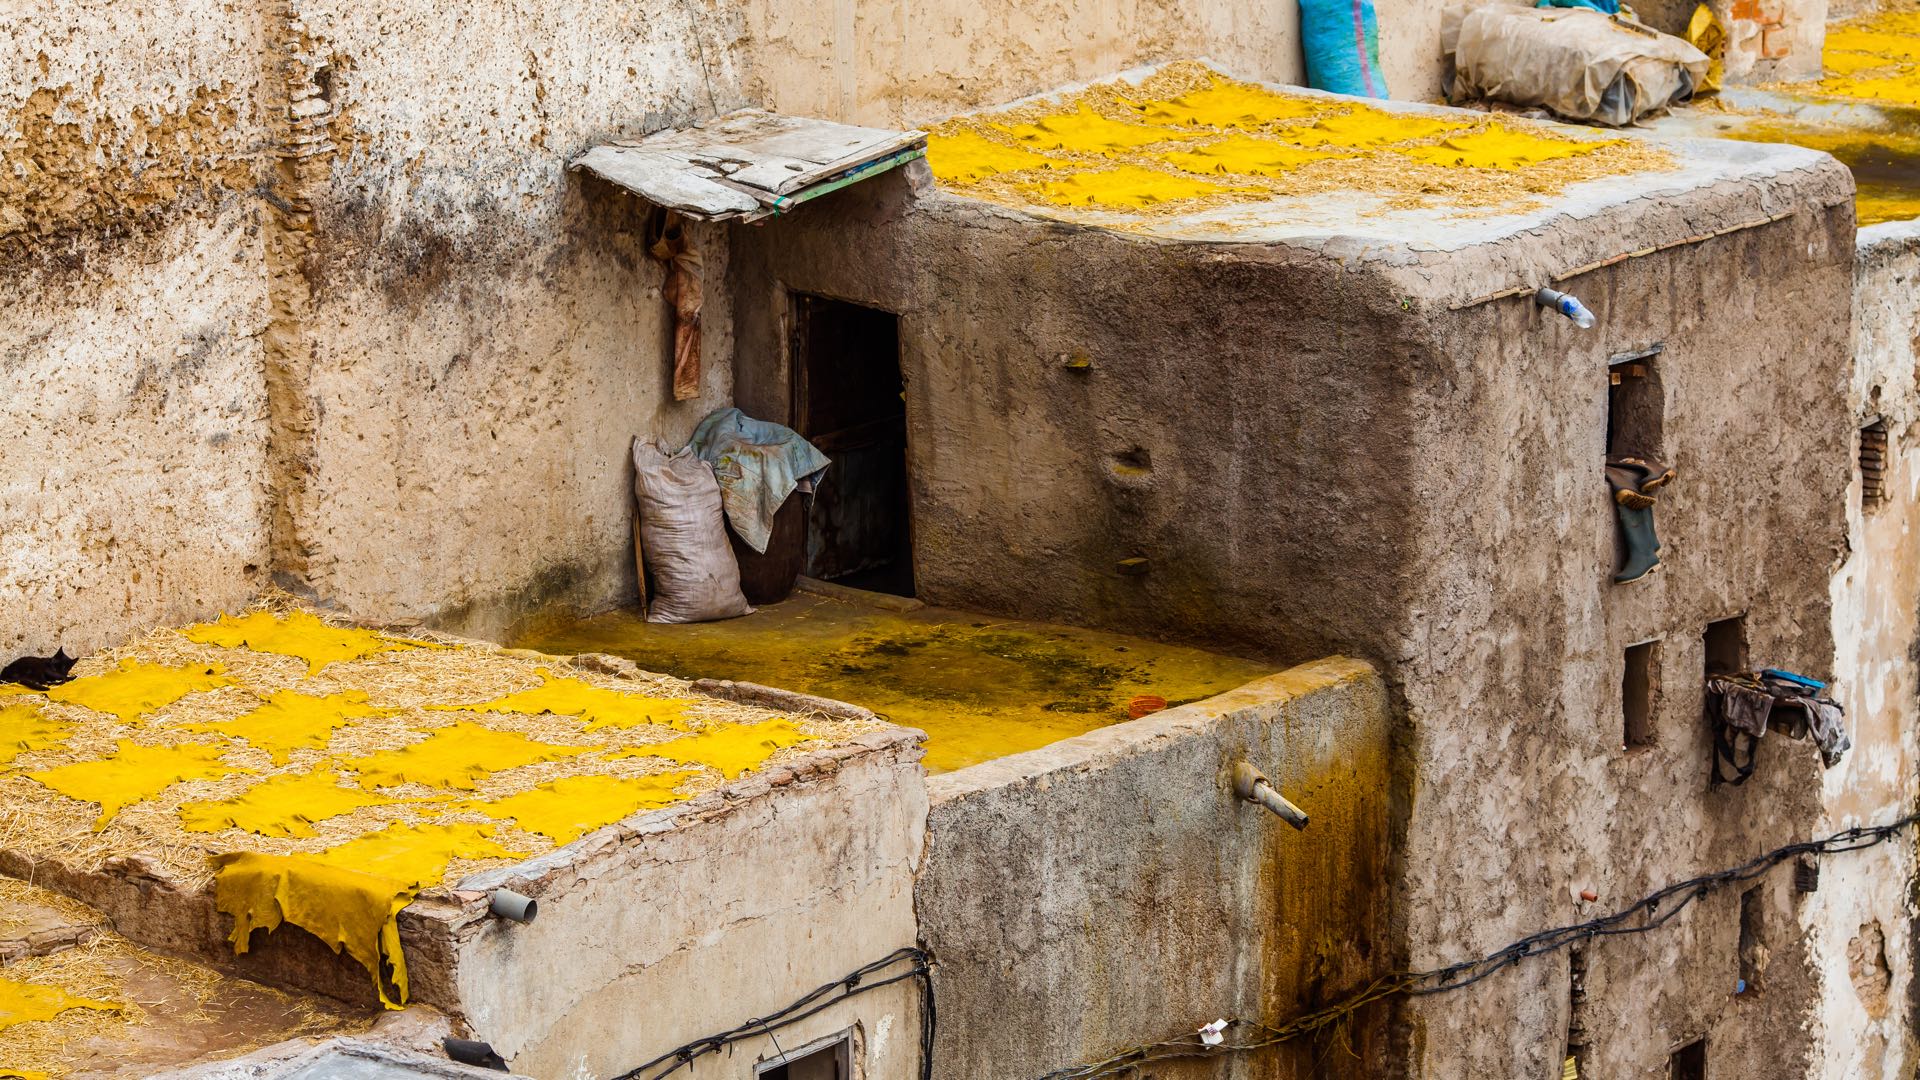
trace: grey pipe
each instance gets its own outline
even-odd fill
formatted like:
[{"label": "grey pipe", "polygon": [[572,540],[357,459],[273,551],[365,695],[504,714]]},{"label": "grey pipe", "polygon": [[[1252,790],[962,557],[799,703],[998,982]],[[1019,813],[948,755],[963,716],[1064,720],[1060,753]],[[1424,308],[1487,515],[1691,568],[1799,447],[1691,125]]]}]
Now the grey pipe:
[{"label": "grey pipe", "polygon": [[489,910],[493,915],[524,924],[532,922],[537,915],[538,905],[537,900],[503,888],[494,890],[489,894]]},{"label": "grey pipe", "polygon": [[1233,775],[1234,791],[1241,798],[1264,807],[1298,830],[1304,830],[1310,820],[1306,813],[1279,793],[1269,780],[1256,768],[1248,762],[1243,761],[1236,764]]}]

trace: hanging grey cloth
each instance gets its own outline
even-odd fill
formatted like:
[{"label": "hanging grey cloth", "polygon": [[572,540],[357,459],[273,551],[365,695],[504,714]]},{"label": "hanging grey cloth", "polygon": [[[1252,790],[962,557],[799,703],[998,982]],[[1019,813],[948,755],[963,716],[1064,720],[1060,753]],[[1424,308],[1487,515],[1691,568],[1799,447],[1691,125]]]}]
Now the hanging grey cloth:
[{"label": "hanging grey cloth", "polygon": [[735,407],[714,412],[699,424],[687,448],[711,466],[721,490],[721,501],[733,530],[756,552],[766,553],[776,513],[795,489],[809,492],[831,461],[803,437],[782,425],[750,418]]}]

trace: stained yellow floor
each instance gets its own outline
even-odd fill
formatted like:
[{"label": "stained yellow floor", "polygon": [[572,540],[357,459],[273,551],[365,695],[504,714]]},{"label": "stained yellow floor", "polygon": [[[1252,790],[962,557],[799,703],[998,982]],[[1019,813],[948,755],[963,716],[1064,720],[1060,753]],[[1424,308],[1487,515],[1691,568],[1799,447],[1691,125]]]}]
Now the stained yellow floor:
[{"label": "stained yellow floor", "polygon": [[797,593],[792,599],[740,619],[693,625],[652,625],[630,610],[532,631],[513,644],[550,653],[604,652],[631,659],[645,669],[691,678],[735,679],[826,696],[871,708],[895,722],[928,732],[926,766],[934,772],[948,771],[1041,746],[1128,718],[1128,705],[1136,696],[1155,695],[1177,704],[1210,696],[1273,672],[1270,665],[1119,635],[1030,622],[1002,620],[933,607],[906,613]]},{"label": "stained yellow floor", "polygon": [[1772,86],[1772,100],[1741,95],[1747,106],[1726,108],[1719,135],[1745,141],[1786,142],[1830,153],[1852,169],[1857,184],[1857,219],[1861,226],[1920,217],[1920,8],[1907,7],[1839,22],[1829,27],[1823,51],[1824,74],[1820,80]]}]

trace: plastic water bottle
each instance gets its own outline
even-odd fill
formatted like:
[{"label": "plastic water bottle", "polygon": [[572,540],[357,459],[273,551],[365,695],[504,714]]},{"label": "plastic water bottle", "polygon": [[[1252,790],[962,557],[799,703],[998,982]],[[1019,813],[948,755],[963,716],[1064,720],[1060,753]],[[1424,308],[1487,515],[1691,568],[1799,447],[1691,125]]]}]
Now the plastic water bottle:
[{"label": "plastic water bottle", "polygon": [[1542,287],[1536,294],[1536,301],[1541,305],[1555,310],[1572,320],[1580,329],[1588,329],[1594,327],[1596,321],[1595,316],[1574,296]]}]

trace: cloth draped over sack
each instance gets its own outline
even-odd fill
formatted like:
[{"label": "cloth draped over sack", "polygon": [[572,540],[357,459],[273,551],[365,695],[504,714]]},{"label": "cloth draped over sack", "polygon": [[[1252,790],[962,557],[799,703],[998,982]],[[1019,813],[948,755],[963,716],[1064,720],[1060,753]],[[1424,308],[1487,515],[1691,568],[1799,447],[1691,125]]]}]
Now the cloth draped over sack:
[{"label": "cloth draped over sack", "polygon": [[708,464],[688,451],[669,456],[638,438],[632,446],[643,579],[650,570],[654,583],[654,594],[646,616],[649,622],[676,623],[711,621],[753,613],[741,590],[738,566],[725,534],[720,486]]},{"label": "cloth draped over sack", "polygon": [[756,552],[766,553],[776,513],[794,491],[810,492],[831,461],[803,437],[783,425],[751,418],[735,407],[716,411],[701,422],[686,449],[710,466],[720,488],[722,506],[735,532]]},{"label": "cloth draped over sack", "polygon": [[1457,101],[1486,98],[1524,106],[1543,106],[1562,117],[1624,127],[1652,112],[1689,100],[1708,78],[1709,57],[1684,40],[1588,7],[1527,8],[1495,4],[1466,10],[1452,9],[1443,16],[1442,51],[1452,57],[1454,76],[1449,99]]},{"label": "cloth draped over sack", "polygon": [[[1707,680],[1707,712],[1715,730],[1715,780],[1736,784],[1744,783],[1753,772],[1758,741],[1771,730],[1794,739],[1813,741],[1826,768],[1837,764],[1852,744],[1844,726],[1844,708],[1827,696],[1823,683],[1774,668],[1758,672],[1714,675]],[[1723,774],[1722,762],[1734,770],[1732,777]]]},{"label": "cloth draped over sack", "polygon": [[652,257],[665,265],[666,271],[661,293],[674,311],[673,396],[675,400],[688,400],[699,396],[701,372],[701,314],[704,290],[702,257],[688,233],[685,220],[670,211],[662,211],[648,225],[648,250]]}]

